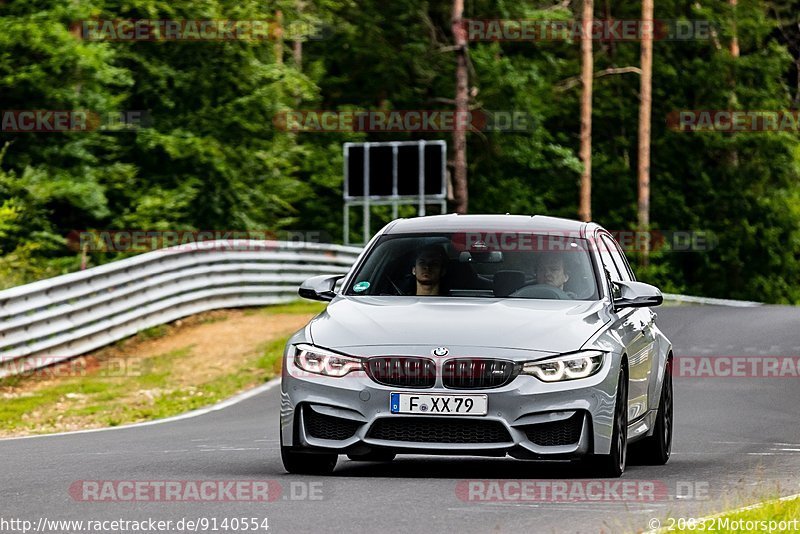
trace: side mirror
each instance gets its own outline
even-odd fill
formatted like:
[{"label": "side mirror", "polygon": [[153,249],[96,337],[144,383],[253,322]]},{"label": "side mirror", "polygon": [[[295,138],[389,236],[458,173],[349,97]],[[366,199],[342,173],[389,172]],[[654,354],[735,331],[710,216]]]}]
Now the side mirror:
[{"label": "side mirror", "polygon": [[615,291],[619,295],[615,295],[613,302],[615,310],[626,308],[645,307],[657,306],[663,303],[663,297],[659,289],[651,285],[645,283],[628,281],[623,282],[619,281],[613,283]]},{"label": "side mirror", "polygon": [[336,295],[334,289],[337,282],[346,275],[342,274],[340,275],[321,275],[310,278],[303,282],[299,288],[298,293],[301,297],[312,300],[323,301],[331,301]]}]

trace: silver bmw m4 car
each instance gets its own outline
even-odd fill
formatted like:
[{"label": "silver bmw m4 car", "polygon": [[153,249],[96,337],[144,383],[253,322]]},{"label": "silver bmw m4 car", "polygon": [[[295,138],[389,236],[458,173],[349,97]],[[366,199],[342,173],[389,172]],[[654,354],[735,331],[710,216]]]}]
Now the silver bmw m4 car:
[{"label": "silver bmw m4 car", "polygon": [[542,216],[484,215],[445,215],[392,221],[371,240],[347,275],[313,277],[298,290],[303,297],[330,302],[325,310],[288,340],[282,373],[280,426],[282,460],[288,472],[324,474],[334,470],[339,454],[362,461],[391,461],[398,454],[424,454],[510,456],[521,459],[580,460],[598,476],[619,477],[624,471],[629,449],[642,463],[665,464],[670,456],[673,422],[671,344],[655,324],[656,315],[650,308],[663,302],[660,291],[637,281],[621,249],[610,233],[598,225]]}]

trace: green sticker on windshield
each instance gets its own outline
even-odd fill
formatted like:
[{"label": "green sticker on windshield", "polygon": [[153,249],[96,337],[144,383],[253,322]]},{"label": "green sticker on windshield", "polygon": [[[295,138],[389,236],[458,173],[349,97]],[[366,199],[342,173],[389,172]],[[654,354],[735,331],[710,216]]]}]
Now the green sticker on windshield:
[{"label": "green sticker on windshield", "polygon": [[354,292],[362,292],[366,290],[370,287],[370,283],[367,281],[357,282],[353,287]]}]

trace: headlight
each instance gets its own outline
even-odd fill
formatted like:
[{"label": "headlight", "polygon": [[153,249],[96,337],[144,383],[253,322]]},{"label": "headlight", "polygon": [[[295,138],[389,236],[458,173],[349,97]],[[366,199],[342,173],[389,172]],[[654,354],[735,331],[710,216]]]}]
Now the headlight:
[{"label": "headlight", "polygon": [[321,348],[306,344],[299,344],[295,348],[294,364],[305,371],[316,374],[333,377],[342,377],[352,371],[364,369],[361,360],[356,358],[334,353]]},{"label": "headlight", "polygon": [[585,351],[550,359],[523,363],[522,373],[531,375],[545,382],[554,382],[585,378],[597,373],[601,369],[604,358],[604,353],[597,351]]}]

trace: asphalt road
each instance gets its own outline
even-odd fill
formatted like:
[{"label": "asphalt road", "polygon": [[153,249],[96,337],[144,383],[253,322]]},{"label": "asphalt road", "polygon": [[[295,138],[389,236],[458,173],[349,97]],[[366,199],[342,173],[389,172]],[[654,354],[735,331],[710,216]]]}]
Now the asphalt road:
[{"label": "asphalt road", "polygon": [[[332,477],[291,476],[284,473],[279,457],[277,418],[279,399],[277,387],[230,407],[190,419],[149,426],[92,433],[0,441],[0,532],[14,532],[13,525],[2,520],[91,520],[145,520],[216,519],[219,533],[224,518],[267,518],[270,532],[612,532],[646,530],[650,518],[692,517],[752,502],[763,496],[800,494],[800,379],[794,378],[675,377],[675,439],[672,459],[665,467],[630,466],[623,479],[645,489],[644,496],[617,497],[613,487],[603,489],[607,501],[551,502],[542,498],[485,502],[466,499],[464,489],[472,480],[529,480],[551,488],[564,481],[579,488],[586,475],[572,465],[497,459],[408,456],[387,464],[364,464],[342,459]],[[658,324],[673,341],[676,356],[800,356],[800,308],[767,306],[757,308],[693,307],[659,308]],[[268,481],[277,500],[269,502],[95,502],[74,489],[86,481]],[[654,499],[647,498],[647,488],[658,488]]]}]

